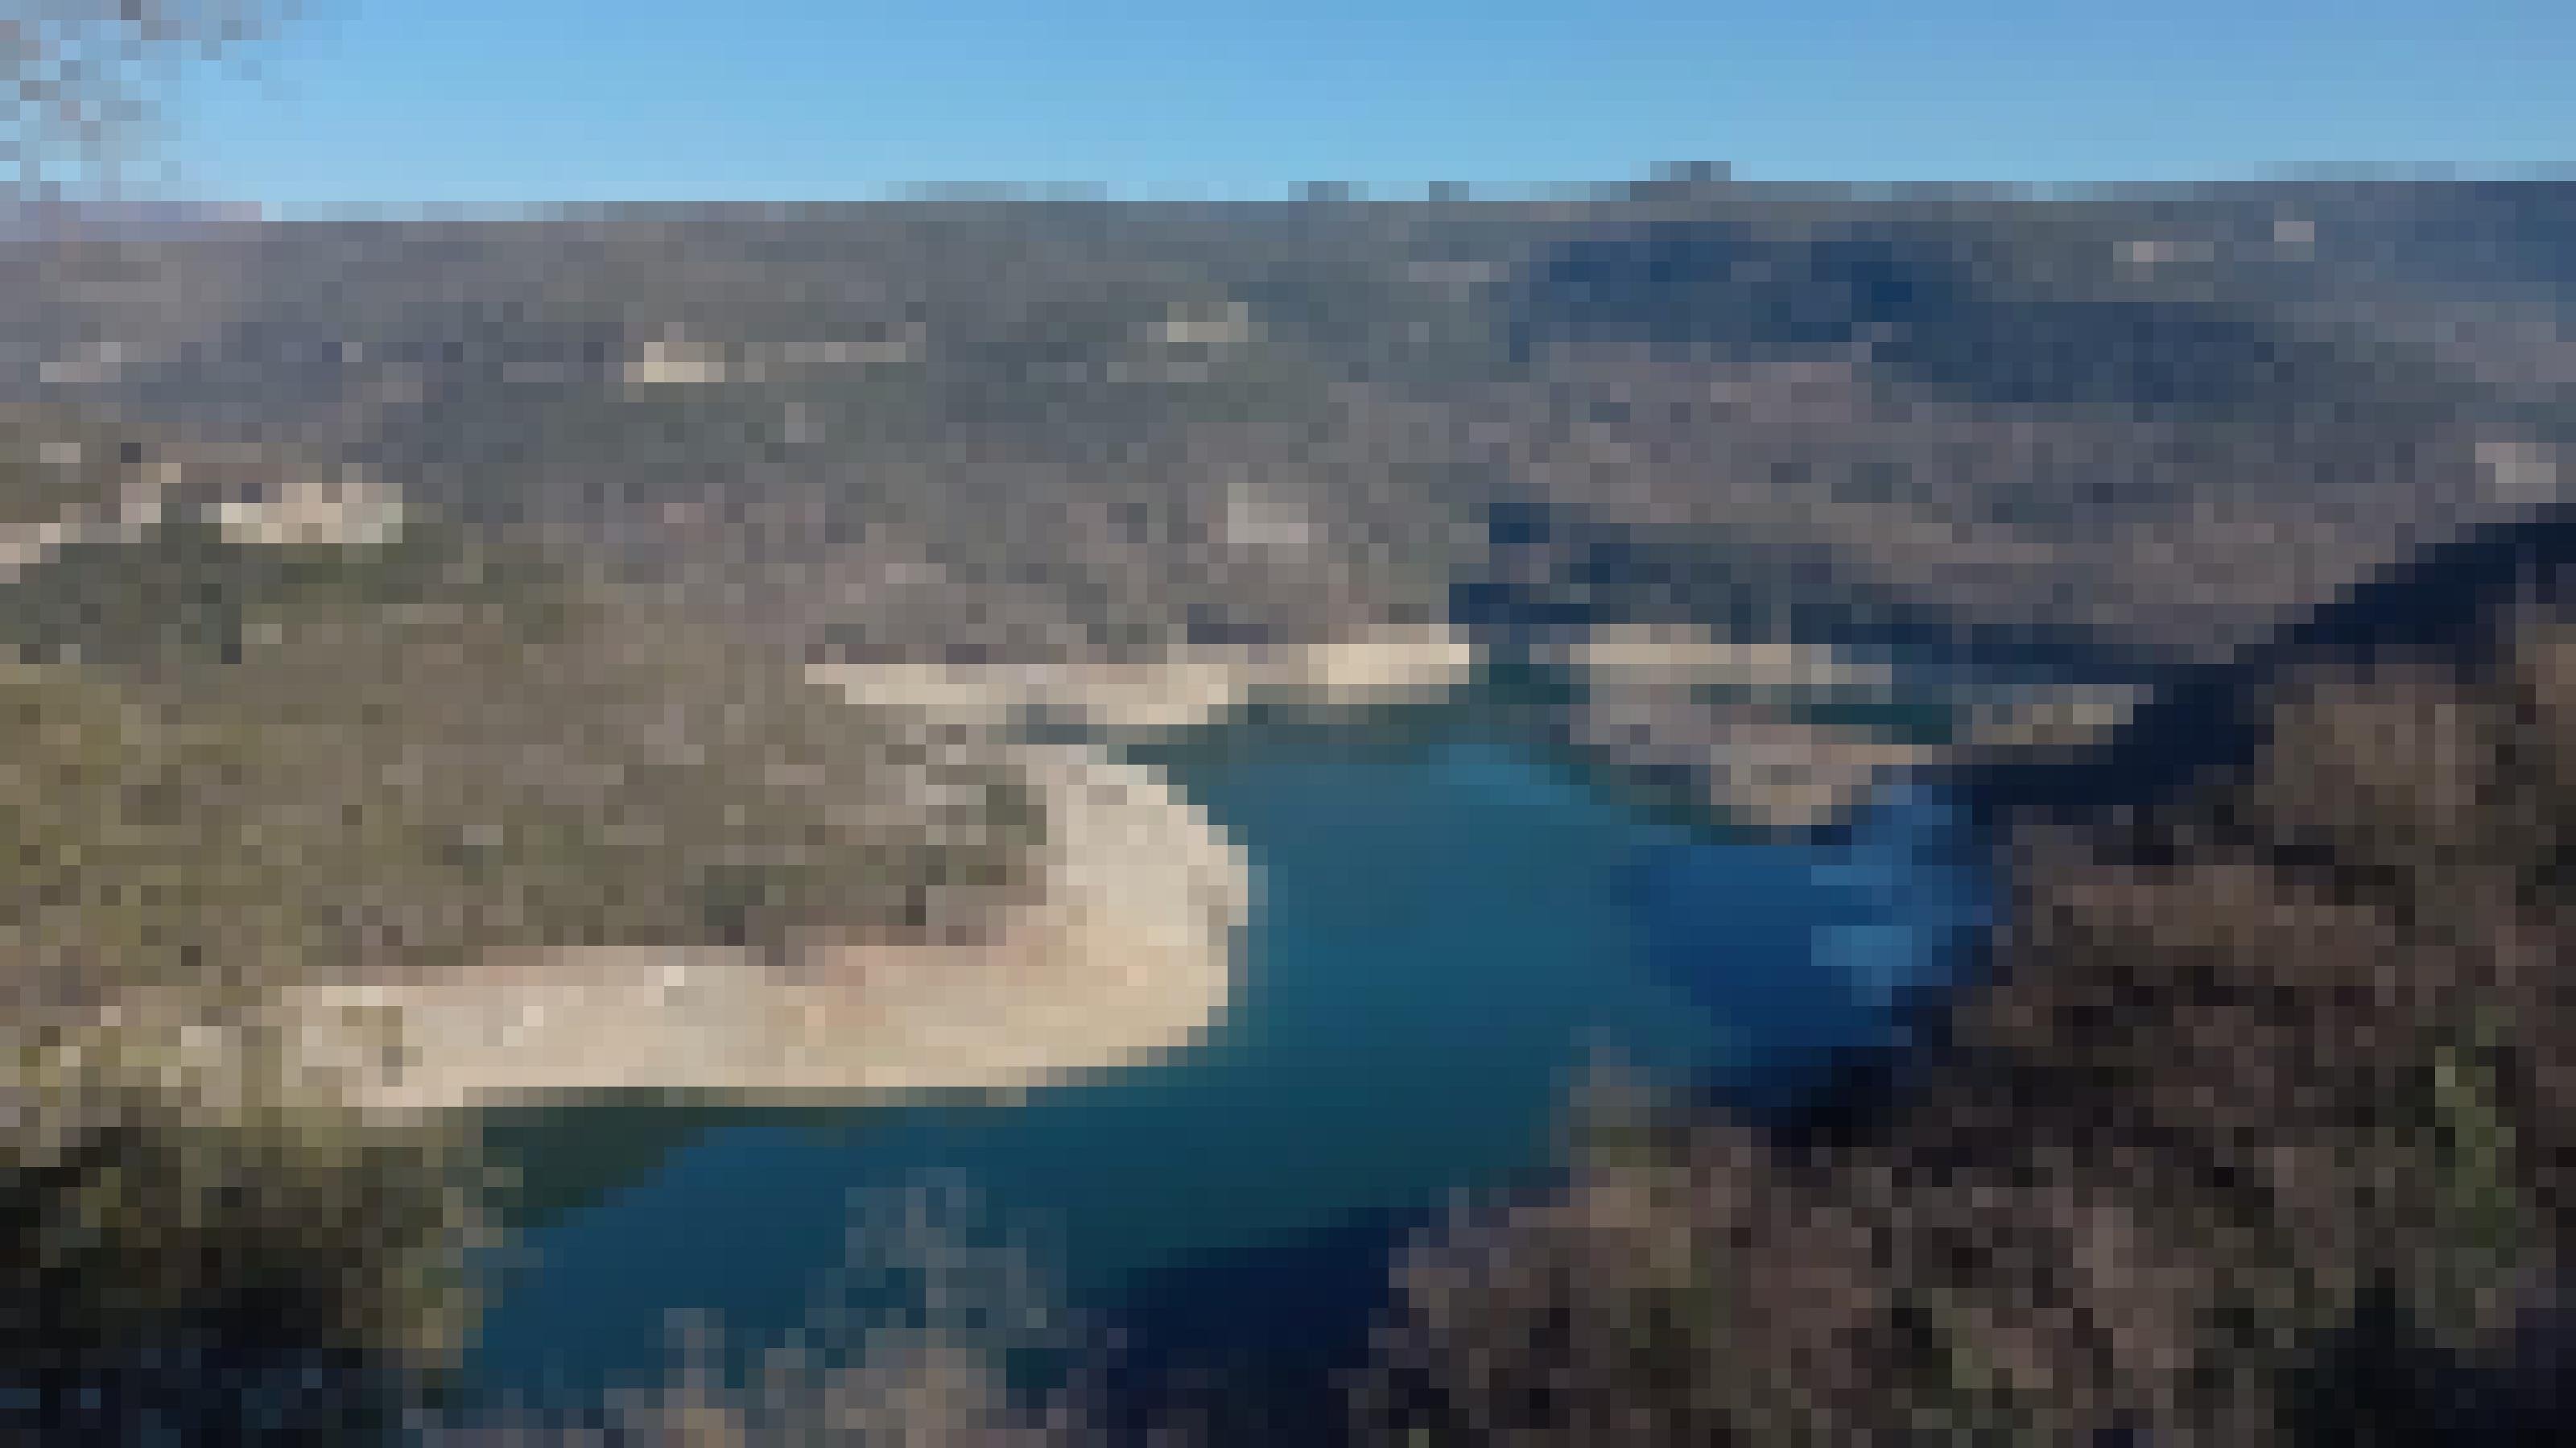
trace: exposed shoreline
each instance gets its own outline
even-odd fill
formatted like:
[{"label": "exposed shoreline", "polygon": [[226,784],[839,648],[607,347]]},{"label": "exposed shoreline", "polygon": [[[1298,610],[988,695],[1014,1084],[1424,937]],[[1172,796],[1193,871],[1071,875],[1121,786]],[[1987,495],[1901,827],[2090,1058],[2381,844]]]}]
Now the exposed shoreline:
[{"label": "exposed shoreline", "polygon": [[[1002,1097],[1159,1060],[1198,1043],[1223,1023],[1240,965],[1236,942],[1254,904],[1247,857],[1157,769],[1118,758],[1114,739],[1200,726],[1264,700],[1329,711],[1440,697],[1472,674],[1475,654],[1454,632],[1405,630],[1295,650],[1189,655],[1158,665],[940,671],[931,666],[821,666],[813,681],[932,727],[1005,742],[1038,784],[1051,823],[1038,885],[979,942],[811,945],[803,974],[774,971],[745,953],[720,949],[588,948],[498,958],[428,981],[321,983],[290,988],[280,1006],[300,1062],[368,1114],[399,1117],[617,1091],[658,1091],[739,1102],[855,1105],[954,1094]],[[1926,750],[1725,714],[1718,737],[1676,738],[1617,704],[1640,694],[1633,679],[1741,669],[1745,660],[1665,656],[1659,638],[1629,657],[1586,661],[1631,686],[1602,690],[1579,717],[1621,738],[1625,762],[1689,768],[1698,790],[1778,823],[1813,825],[1848,808],[1869,784],[1926,762]],[[1856,683],[1829,660],[1787,654],[1750,660],[1789,688]],[[1024,738],[1030,723],[1071,718],[1097,736],[1085,745]],[[402,1050],[387,1050],[390,1022],[400,1022]]]},{"label": "exposed shoreline", "polygon": [[[1046,885],[985,940],[971,944],[818,947],[809,978],[789,980],[730,950],[585,949],[486,965],[430,984],[338,984],[298,988],[285,1006],[305,1071],[325,1073],[361,1111],[390,1118],[616,1090],[658,1090],[769,1104],[868,1104],[953,1092],[1004,1096],[1153,1061],[1193,1045],[1223,1023],[1238,966],[1235,936],[1249,916],[1251,875],[1238,847],[1154,772],[1078,748],[1028,745],[1026,757],[1050,804]],[[406,1041],[399,1069],[379,1043],[384,1022],[398,1015]]]},{"label": "exposed shoreline", "polygon": [[[974,942],[810,944],[799,971],[776,971],[746,952],[714,948],[585,948],[507,953],[425,980],[317,981],[286,987],[271,1005],[300,1088],[317,1089],[380,1121],[636,1090],[771,1105],[863,1105],[950,1095],[1014,1098],[1032,1089],[1155,1062],[1191,1047],[1223,1025],[1241,963],[1237,940],[1253,909],[1253,875],[1244,852],[1155,768],[1118,758],[1118,740],[1206,723],[1265,700],[1335,710],[1439,695],[1472,673],[1473,653],[1453,632],[1393,630],[1297,650],[1181,657],[1160,665],[940,676],[898,667],[816,668],[812,681],[940,732],[977,734],[1008,749],[1038,785],[1050,823],[1036,886]],[[1095,727],[1094,742],[1070,745],[1026,738],[1028,725],[1070,717]]]},{"label": "exposed shoreline", "polygon": [[816,665],[808,676],[844,688],[858,700],[993,732],[1012,733],[1033,722],[1071,723],[1095,735],[1149,736],[1207,726],[1251,705],[1276,701],[1330,712],[1436,699],[1467,682],[1475,670],[1478,652],[1459,630],[1445,624],[1417,627],[1381,626],[1338,640],[1287,647],[1187,648],[1148,662],[1073,661],[960,665],[933,661]]}]

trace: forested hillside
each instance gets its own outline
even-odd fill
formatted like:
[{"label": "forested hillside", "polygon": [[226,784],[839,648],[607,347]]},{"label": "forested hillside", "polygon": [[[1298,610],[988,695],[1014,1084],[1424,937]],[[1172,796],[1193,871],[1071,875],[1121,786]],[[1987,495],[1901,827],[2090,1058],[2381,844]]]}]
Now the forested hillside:
[{"label": "forested hillside", "polygon": [[11,646],[12,807],[22,859],[49,863],[15,876],[13,923],[46,941],[90,992],[110,989],[111,970],[219,976],[304,962],[336,968],[452,965],[505,946],[717,942],[784,948],[794,930],[843,927],[897,935],[973,918],[1009,889],[1039,823],[1032,793],[998,759],[973,759],[807,685],[794,656],[751,649],[509,533],[426,516],[342,544],[257,541],[219,519],[208,499],[173,487],[153,520],[118,532],[101,524],[25,563],[0,588],[0,625]]},{"label": "forested hillside", "polygon": [[1599,1114],[1567,1192],[1472,1225],[1417,1259],[1406,1279],[1409,1332],[1378,1378],[1372,1422],[1434,1442],[1911,1442],[1964,1432],[1971,1441],[2156,1442],[2550,1441],[2563,1432],[2570,1141],[2567,856],[2576,815],[2571,538],[2563,512],[2428,551],[2236,661],[2196,672],[2101,745],[2063,762],[1966,779],[2006,874],[2003,920],[1961,990],[1928,1001],[1915,1047],[1855,1058],[1837,1086],[1778,1121],[1635,1101]]},{"label": "forested hillside", "polygon": [[[1991,638],[2037,616],[2137,660],[2215,656],[2416,542],[2521,506],[2480,462],[2507,445],[2559,446],[2565,389],[2564,188],[2294,184],[2053,198],[1668,182],[1562,201],[1191,205],[936,201],[874,207],[636,208],[524,221],[207,225],[180,234],[7,248],[0,266],[50,282],[13,342],[20,372],[233,437],[292,427],[339,442],[458,516],[533,516],[710,606],[730,600],[820,648],[884,655],[966,645],[1045,656],[1191,629],[1317,635],[1365,618],[1447,610],[1461,587],[1559,608],[1580,598],[1574,579],[1498,575],[1493,538],[1508,514],[1629,537],[1673,556],[1694,610],[1716,580],[1778,576],[1784,557],[1815,555],[1810,604],[1847,590]],[[144,275],[188,304],[145,311],[112,281]],[[114,368],[70,366],[116,341]]]}]

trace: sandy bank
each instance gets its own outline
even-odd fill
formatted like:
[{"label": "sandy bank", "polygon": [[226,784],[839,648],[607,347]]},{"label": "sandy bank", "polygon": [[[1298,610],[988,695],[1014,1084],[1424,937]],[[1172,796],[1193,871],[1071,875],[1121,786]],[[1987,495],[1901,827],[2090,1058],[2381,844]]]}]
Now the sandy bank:
[{"label": "sandy bank", "polygon": [[[1107,748],[1016,743],[1046,799],[1051,829],[1038,890],[979,942],[929,945],[815,944],[798,972],[773,971],[744,953],[713,949],[578,949],[495,959],[431,981],[310,984],[291,991],[279,1007],[301,1071],[325,1080],[369,1112],[390,1116],[624,1089],[654,1089],[777,1102],[857,1102],[949,1093],[1009,1095],[1185,1050],[1223,1020],[1237,964],[1236,937],[1251,910],[1251,874],[1239,849],[1153,770],[1112,759]],[[1386,629],[1306,649],[1201,651],[1149,665],[976,670],[878,665],[815,669],[815,682],[942,727],[969,727],[1009,741],[1037,719],[1077,719],[1116,735],[1190,726],[1264,700],[1332,709],[1440,694],[1472,672],[1474,650],[1451,629]]]},{"label": "sandy bank", "polygon": [[1336,640],[1299,646],[1186,649],[1142,663],[1064,662],[961,665],[935,662],[817,666],[812,676],[841,686],[869,702],[1007,732],[1040,720],[1076,724],[1105,734],[1150,734],[1203,726],[1257,702],[1329,710],[1435,699],[1464,683],[1476,666],[1476,648],[1454,627],[1444,625],[1382,626]]},{"label": "sandy bank", "polygon": [[1616,623],[1600,625],[1538,652],[1542,661],[1580,671],[1592,687],[1606,691],[1657,687],[1730,689],[1797,697],[1837,694],[1887,698],[1896,688],[1894,672],[1886,666],[1854,660],[1832,646],[1776,640],[1729,640],[1700,624]]},{"label": "sandy bank", "polygon": [[1970,713],[1970,741],[1979,748],[1994,750],[2068,750],[2093,744],[2126,721],[2144,699],[2143,689],[2124,686],[2064,685],[2023,690],[1987,703]]},{"label": "sandy bank", "polygon": [[[287,1006],[307,1069],[334,1074],[366,1110],[391,1115],[624,1088],[683,1090],[778,1102],[855,1102],[951,1092],[1008,1094],[1155,1059],[1193,1044],[1222,1020],[1236,967],[1235,935],[1249,913],[1249,873],[1236,847],[1152,772],[1072,749],[1032,748],[1028,759],[1049,798],[1053,828],[1041,898],[1003,921],[985,943],[902,947],[817,946],[799,980],[771,973],[738,952],[586,949],[485,966],[433,984],[308,986]],[[400,1058],[380,1045],[384,1023],[398,1018],[404,1039]]]},{"label": "sandy bank", "polygon": [[1579,749],[1613,761],[1632,776],[1724,817],[1765,829],[1795,832],[1818,829],[1844,817],[1894,778],[1939,759],[1939,751],[1878,736],[1865,729],[1814,723],[1754,706],[1707,704],[1682,686],[1603,688],[1596,684],[1566,720],[1567,740]]},{"label": "sandy bank", "polygon": [[[1911,743],[1862,726],[1802,718],[1802,710],[1833,701],[1890,703],[1900,694],[1897,673],[1885,664],[1856,660],[1831,645],[1725,640],[1701,625],[1641,623],[1596,626],[1541,648],[1540,659],[1578,674],[1585,690],[1564,721],[1568,740],[1698,804],[1757,827],[1798,832],[1838,822],[1893,780],[1975,753],[2069,750],[2099,737],[2124,719],[2139,697],[2132,688],[2069,684],[2025,685],[1973,703],[1954,703],[1961,729],[1954,745]],[[1709,691],[1742,697],[1724,703],[1705,697]]]}]

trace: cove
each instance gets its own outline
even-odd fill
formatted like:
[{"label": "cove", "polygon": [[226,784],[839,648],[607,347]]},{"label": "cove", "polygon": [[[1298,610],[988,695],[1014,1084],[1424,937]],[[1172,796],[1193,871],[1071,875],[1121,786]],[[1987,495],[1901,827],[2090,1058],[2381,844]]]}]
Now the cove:
[{"label": "cove", "polygon": [[1712,1083],[1758,1100],[1834,1046],[1883,1036],[1894,991],[1937,967],[1940,945],[1975,912],[1974,889],[1942,856],[1949,811],[1928,795],[1893,798],[1829,844],[1778,843],[1683,827],[1589,781],[1570,764],[1449,710],[1390,727],[1224,729],[1149,753],[1253,855],[1257,887],[1239,992],[1218,1032],[1168,1063],[1040,1091],[1016,1105],[930,1104],[830,1112],[711,1111],[646,1102],[531,1110],[490,1130],[517,1145],[531,1178],[526,1223],[466,1364],[465,1389],[544,1399],[646,1380],[667,1363],[666,1313],[704,1308],[721,1316],[729,1346],[754,1349],[805,1321],[815,1282],[844,1260],[851,1200],[930,1180],[966,1186],[989,1222],[1031,1242],[1066,1304],[1120,1321],[1150,1372],[1201,1357],[1331,1357],[1382,1291],[1388,1244],[1453,1198],[1532,1182],[1550,1169],[1564,1100],[1597,1050],[1651,1081]]}]

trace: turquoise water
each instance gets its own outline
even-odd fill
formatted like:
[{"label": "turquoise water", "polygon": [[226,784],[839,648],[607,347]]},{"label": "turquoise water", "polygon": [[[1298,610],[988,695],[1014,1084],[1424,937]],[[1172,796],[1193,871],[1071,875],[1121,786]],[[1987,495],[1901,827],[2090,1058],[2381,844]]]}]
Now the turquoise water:
[{"label": "turquoise water", "polygon": [[555,1173],[549,1219],[526,1235],[530,1258],[488,1315],[469,1381],[534,1392],[549,1373],[581,1388],[662,1366],[668,1310],[715,1308],[736,1342],[772,1336],[802,1319],[815,1276],[842,1261],[851,1195],[930,1178],[969,1186],[995,1223],[1031,1240],[1072,1305],[1118,1312],[1136,1283],[1185,1281],[1194,1265],[1323,1238],[1356,1217],[1433,1210],[1458,1189],[1492,1190],[1547,1166],[1564,1097],[1593,1052],[1607,1049],[1648,1079],[1764,1079],[1829,1044],[1881,1031],[1888,990],[1911,974],[1960,901],[1923,850],[1943,818],[1935,801],[1902,801],[1837,848],[1707,840],[1643,816],[1553,763],[1470,733],[1303,734],[1165,756],[1193,797],[1252,851],[1258,887],[1240,998],[1205,1047],[1161,1066],[1033,1094],[1025,1104],[709,1116],[632,1106],[557,1112],[532,1125],[537,1174]]}]

